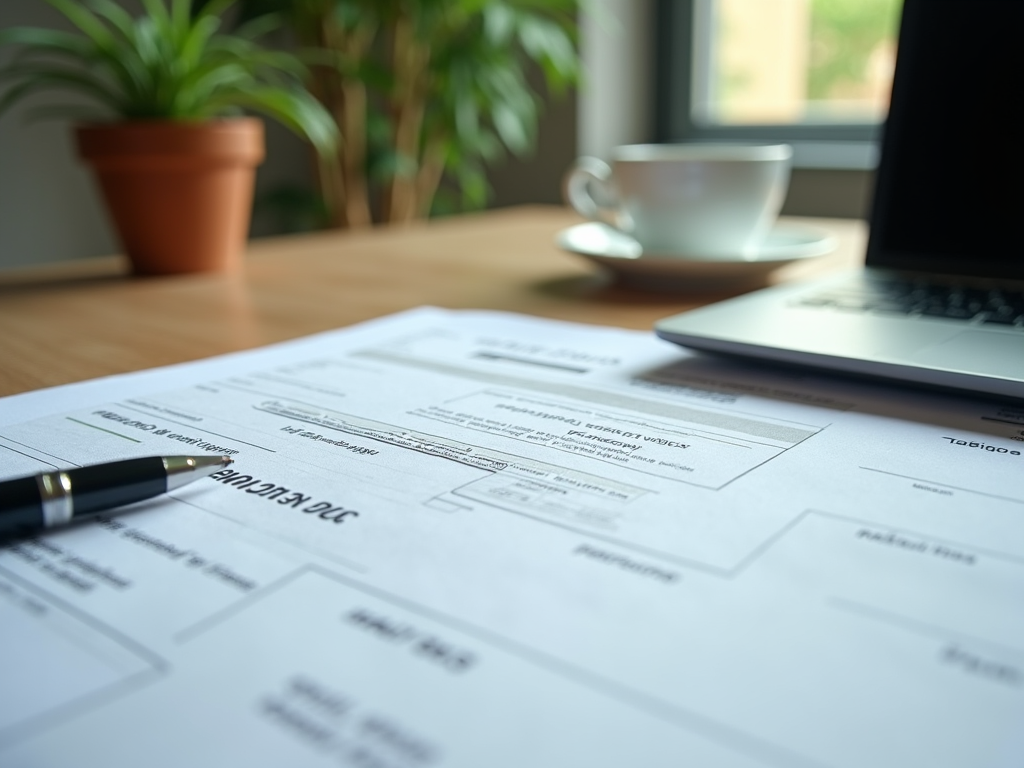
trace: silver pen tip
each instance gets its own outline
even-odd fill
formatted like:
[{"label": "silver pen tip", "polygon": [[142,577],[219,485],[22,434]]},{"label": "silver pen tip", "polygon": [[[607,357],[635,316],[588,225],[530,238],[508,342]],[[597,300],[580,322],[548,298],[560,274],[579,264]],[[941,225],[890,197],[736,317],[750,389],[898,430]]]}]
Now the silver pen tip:
[{"label": "silver pen tip", "polygon": [[171,456],[162,458],[167,476],[167,491],[174,490],[201,478],[206,477],[233,463],[233,459],[228,456]]}]

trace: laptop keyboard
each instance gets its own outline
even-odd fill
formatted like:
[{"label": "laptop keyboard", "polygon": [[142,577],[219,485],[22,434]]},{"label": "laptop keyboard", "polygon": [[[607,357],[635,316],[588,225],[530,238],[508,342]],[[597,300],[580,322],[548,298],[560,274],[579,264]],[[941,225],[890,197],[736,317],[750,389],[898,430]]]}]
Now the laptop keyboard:
[{"label": "laptop keyboard", "polygon": [[918,278],[893,278],[857,279],[799,299],[795,302],[800,306],[828,308],[845,311],[900,314],[911,316],[942,318],[1024,331],[1024,291],[969,286],[946,282],[931,282]]}]

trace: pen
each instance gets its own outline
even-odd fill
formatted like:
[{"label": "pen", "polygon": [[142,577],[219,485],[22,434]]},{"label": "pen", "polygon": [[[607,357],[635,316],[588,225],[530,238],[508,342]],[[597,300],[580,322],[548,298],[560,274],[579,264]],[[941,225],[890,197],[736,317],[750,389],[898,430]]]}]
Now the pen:
[{"label": "pen", "polygon": [[139,458],[52,472],[0,482],[0,540],[27,535],[49,528],[88,518],[107,510],[150,498],[181,487],[198,479],[208,476],[232,463],[232,458],[225,456],[169,456]]}]

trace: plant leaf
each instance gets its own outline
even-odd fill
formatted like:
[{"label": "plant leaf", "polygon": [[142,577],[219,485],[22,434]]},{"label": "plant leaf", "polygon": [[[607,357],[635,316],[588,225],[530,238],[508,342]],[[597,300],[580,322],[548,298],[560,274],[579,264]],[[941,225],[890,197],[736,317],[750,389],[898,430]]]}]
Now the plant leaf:
[{"label": "plant leaf", "polygon": [[69,0],[45,0],[65,16],[89,38],[97,46],[111,45],[113,42],[111,33],[103,23],[88,9]]},{"label": "plant leaf", "polygon": [[523,154],[531,147],[531,132],[527,126],[527,120],[525,116],[516,110],[508,103],[499,103],[494,106],[493,118],[495,127],[505,145],[516,154]]},{"label": "plant leaf", "polygon": [[91,0],[90,5],[96,14],[104,19],[119,32],[124,41],[128,42],[132,41],[134,25],[132,17],[120,6],[110,0]]},{"label": "plant leaf", "polygon": [[16,44],[26,46],[25,52],[34,51],[69,55],[85,59],[90,55],[94,48],[88,41],[77,35],[61,31],[37,28],[18,27],[0,30],[0,45]]},{"label": "plant leaf", "polygon": [[336,149],[338,141],[337,126],[322,105],[308,93],[263,86],[235,86],[212,96],[210,100],[211,113],[216,115],[216,110],[230,105],[244,106],[276,119],[301,136],[307,138],[321,155],[332,156]]},{"label": "plant leaf", "polygon": [[255,40],[267,34],[272,31],[281,27],[282,23],[281,14],[269,13],[251,19],[241,24],[238,28],[234,30],[234,34],[239,37],[248,40]]},{"label": "plant leaf", "polygon": [[117,110],[122,106],[116,96],[99,83],[80,73],[72,72],[63,72],[58,70],[46,71],[40,70],[27,77],[21,74],[22,82],[7,90],[0,99],[0,114],[2,114],[19,101],[36,91],[61,89],[85,91],[98,100]]}]

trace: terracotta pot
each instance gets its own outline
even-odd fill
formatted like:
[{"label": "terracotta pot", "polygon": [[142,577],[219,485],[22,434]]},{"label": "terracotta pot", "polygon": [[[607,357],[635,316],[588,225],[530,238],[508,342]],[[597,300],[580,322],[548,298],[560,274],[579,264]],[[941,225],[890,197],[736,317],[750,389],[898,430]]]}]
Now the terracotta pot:
[{"label": "terracotta pot", "polygon": [[76,135],[79,154],[95,170],[107,204],[123,246],[137,274],[165,274],[235,270],[241,263],[251,214],[255,169],[264,157],[264,125],[259,119],[246,117],[203,122],[139,121],[77,126]]}]

